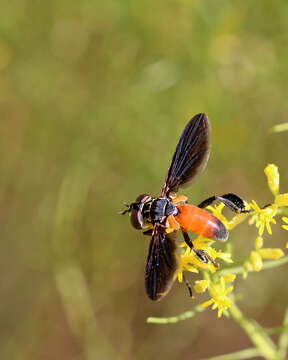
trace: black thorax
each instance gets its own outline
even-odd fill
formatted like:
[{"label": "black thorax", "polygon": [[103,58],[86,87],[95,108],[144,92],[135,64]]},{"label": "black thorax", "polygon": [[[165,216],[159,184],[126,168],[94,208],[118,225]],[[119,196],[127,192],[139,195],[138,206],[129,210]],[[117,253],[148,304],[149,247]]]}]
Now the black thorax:
[{"label": "black thorax", "polygon": [[176,215],[178,214],[178,210],[177,208],[169,199],[165,198],[155,198],[157,199],[152,199],[148,202],[145,203],[142,210],[143,217],[146,222],[150,222],[153,224],[157,222],[164,223],[166,220],[167,216],[172,215]]}]

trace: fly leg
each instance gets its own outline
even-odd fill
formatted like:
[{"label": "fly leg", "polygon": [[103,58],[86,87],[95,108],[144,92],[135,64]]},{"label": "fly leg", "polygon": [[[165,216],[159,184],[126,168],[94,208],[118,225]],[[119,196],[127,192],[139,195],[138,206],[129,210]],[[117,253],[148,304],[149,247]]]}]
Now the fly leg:
[{"label": "fly leg", "polygon": [[218,265],[212,258],[205,250],[195,248],[187,232],[182,229],[182,233],[185,241],[186,243],[190,248],[196,254],[199,259],[205,263],[211,262],[215,267],[218,267]]},{"label": "fly leg", "polygon": [[208,206],[217,200],[221,201],[223,203],[233,211],[237,213],[248,213],[252,211],[253,210],[249,210],[245,209],[245,205],[243,200],[238,196],[232,193],[231,193],[220,196],[213,196],[205,200],[198,205],[199,208],[204,208]]},{"label": "fly leg", "polygon": [[183,274],[183,278],[185,282],[185,284],[187,287],[189,292],[189,296],[192,298],[193,297],[192,288],[190,283]]}]

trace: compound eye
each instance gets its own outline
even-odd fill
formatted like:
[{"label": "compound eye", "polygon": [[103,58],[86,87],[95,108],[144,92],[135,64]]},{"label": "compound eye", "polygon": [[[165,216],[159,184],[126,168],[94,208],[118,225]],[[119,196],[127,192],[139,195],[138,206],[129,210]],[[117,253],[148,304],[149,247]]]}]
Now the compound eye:
[{"label": "compound eye", "polygon": [[131,218],[130,218],[132,226],[137,229],[142,229],[143,227],[143,217],[141,211],[142,210],[136,209],[132,209],[131,212]]}]

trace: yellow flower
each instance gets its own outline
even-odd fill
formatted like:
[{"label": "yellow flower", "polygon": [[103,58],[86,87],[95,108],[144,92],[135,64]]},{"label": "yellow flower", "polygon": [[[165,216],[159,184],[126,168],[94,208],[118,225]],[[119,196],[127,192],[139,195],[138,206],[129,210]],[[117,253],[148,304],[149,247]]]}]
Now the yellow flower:
[{"label": "yellow flower", "polygon": [[211,294],[211,299],[201,304],[201,308],[205,308],[213,304],[212,308],[213,310],[217,308],[218,308],[218,317],[221,317],[223,310],[225,310],[229,308],[231,304],[230,300],[227,296],[229,293],[233,291],[233,286],[231,286],[226,289],[226,281],[224,277],[221,277],[220,281],[216,283],[212,283],[209,290],[210,296]]},{"label": "yellow flower", "polygon": [[[288,207],[288,193],[279,194],[279,178],[278,167],[274,164],[270,164],[266,166],[264,171],[267,177],[269,187],[274,196],[275,196],[274,203],[267,206],[261,209],[254,200],[250,203],[250,207],[254,210],[251,215],[252,215],[248,222],[250,225],[256,223],[258,230],[259,235],[262,236],[266,227],[269,234],[272,234],[271,223],[276,224],[275,216],[277,213],[279,207]],[[288,224],[288,218],[283,217],[282,220]],[[286,230],[288,230],[288,225],[281,225]]]},{"label": "yellow flower", "polygon": [[279,176],[278,167],[274,164],[268,164],[264,170],[265,175],[267,176],[268,184],[269,187],[273,195],[276,196],[279,192]]},{"label": "yellow flower", "polygon": [[207,280],[199,280],[195,281],[194,289],[197,293],[201,293],[205,292],[209,284]]},{"label": "yellow flower", "polygon": [[[215,267],[213,263],[209,261],[208,263],[203,262],[195,253],[195,252],[190,249],[184,241],[180,246],[186,248],[184,252],[181,257],[181,261],[178,272],[177,277],[178,275],[178,281],[181,282],[183,281],[183,271],[188,271],[198,273],[198,270],[208,270],[212,273],[215,273],[217,269]],[[231,263],[233,262],[231,258],[231,254],[216,250],[210,246],[210,245],[216,241],[201,236],[198,236],[194,241],[193,239],[193,244],[196,249],[203,250],[215,261],[217,258],[221,259],[226,262]]]},{"label": "yellow flower", "polygon": [[273,234],[272,233],[270,222],[274,224],[276,224],[276,220],[274,218],[275,214],[276,216],[278,206],[274,204],[268,206],[262,209],[258,206],[256,202],[253,200],[250,205],[254,212],[248,223],[251,225],[255,222],[256,222],[256,226],[258,229],[259,235],[262,236],[264,232],[265,226],[269,234]]}]

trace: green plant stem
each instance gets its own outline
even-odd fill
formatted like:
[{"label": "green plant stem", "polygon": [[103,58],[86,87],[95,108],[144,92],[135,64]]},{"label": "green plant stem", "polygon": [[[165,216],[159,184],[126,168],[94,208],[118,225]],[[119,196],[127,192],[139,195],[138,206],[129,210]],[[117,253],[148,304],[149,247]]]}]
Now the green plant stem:
[{"label": "green plant stem", "polygon": [[230,313],[235,321],[240,325],[249,337],[251,341],[264,357],[268,360],[280,360],[279,356],[278,356],[276,347],[268,335],[264,333],[263,329],[256,325],[256,323],[249,320],[245,318],[240,310],[236,304],[233,301],[229,309]]},{"label": "green plant stem", "polygon": [[267,334],[272,334],[270,335],[277,334],[281,333],[287,330],[288,332],[288,324],[284,325],[286,326],[282,326],[271,328],[266,328],[264,329]]},{"label": "green plant stem", "polygon": [[[288,256],[287,256],[280,258],[281,259],[265,261],[261,270],[273,268],[288,263]],[[233,266],[224,268],[221,270],[217,271],[217,275],[222,276],[228,274],[242,274],[243,272],[243,265],[239,265],[241,266]]]},{"label": "green plant stem", "polygon": [[284,329],[280,336],[278,346],[279,344],[279,357],[285,359],[287,354],[288,342],[288,333],[287,329],[288,323],[288,308],[286,308],[285,314],[284,316],[283,327],[286,328],[286,332]]},{"label": "green plant stem", "polygon": [[206,310],[199,305],[197,306],[195,306],[192,310],[188,311],[176,316],[162,318],[160,317],[151,317],[147,318],[147,323],[162,324],[168,324],[175,323],[192,318],[197,314]]},{"label": "green plant stem", "polygon": [[249,348],[244,350],[243,350],[228,354],[202,359],[203,360],[241,360],[248,359],[261,355],[260,351],[258,349],[254,348]]}]

